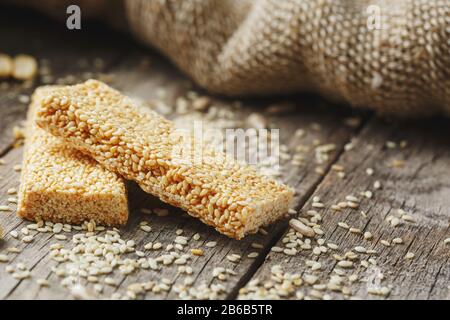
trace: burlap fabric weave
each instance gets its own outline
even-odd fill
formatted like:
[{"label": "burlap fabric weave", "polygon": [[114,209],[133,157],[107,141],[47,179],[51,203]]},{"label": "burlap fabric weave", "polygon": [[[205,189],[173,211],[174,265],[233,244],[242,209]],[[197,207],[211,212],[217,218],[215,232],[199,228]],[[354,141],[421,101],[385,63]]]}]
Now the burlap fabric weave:
[{"label": "burlap fabric weave", "polygon": [[[450,0],[362,0],[358,1],[342,0],[126,0],[122,2],[115,0],[121,4],[121,9],[133,34],[142,41],[160,50],[200,85],[213,92],[229,95],[261,95],[302,91],[316,91],[325,96],[347,102],[356,107],[370,108],[382,113],[416,116],[438,113],[450,115]],[[84,1],[78,1],[84,14],[91,8],[94,15],[104,16],[111,10],[111,1]],[[48,11],[57,2],[59,7],[75,1],[48,1]]]}]

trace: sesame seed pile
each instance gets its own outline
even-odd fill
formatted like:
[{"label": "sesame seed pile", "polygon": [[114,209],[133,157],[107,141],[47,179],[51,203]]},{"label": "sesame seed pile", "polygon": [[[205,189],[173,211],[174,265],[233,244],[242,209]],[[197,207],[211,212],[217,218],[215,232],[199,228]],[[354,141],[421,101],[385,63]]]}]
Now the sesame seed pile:
[{"label": "sesame seed pile", "polygon": [[293,192],[290,188],[271,179],[258,175],[252,167],[239,164],[234,160],[209,148],[202,148],[203,154],[200,163],[188,164],[177,161],[173,153],[176,148],[187,147],[172,139],[174,128],[173,123],[151,111],[141,108],[132,100],[98,81],[90,80],[83,84],[55,89],[43,101],[37,117],[38,124],[55,135],[61,137],[71,146],[92,157],[108,169],[138,183],[144,191],[157,196],[162,200],[185,210],[193,216],[214,227],[220,232],[233,238],[240,239],[249,233],[257,231],[260,226],[265,225],[285,215],[292,198]]},{"label": "sesame seed pile", "polygon": [[35,120],[38,107],[41,100],[53,87],[41,87],[36,90],[28,112],[27,131],[28,135],[24,149],[23,166],[17,212],[20,217],[35,221],[39,220],[78,224],[84,221],[93,219],[97,223],[107,225],[121,225],[127,222],[128,216],[128,206],[124,180],[114,173],[107,170],[90,158],[69,147],[60,139],[51,135],[36,125]]},{"label": "sesame seed pile", "polygon": [[[216,267],[211,270],[211,278],[217,280],[212,283],[201,282],[194,285],[195,279],[194,269],[191,265],[195,256],[202,256],[218,244],[213,241],[204,242],[200,234],[196,233],[190,236],[184,235],[184,230],[177,229],[171,241],[165,243],[157,242],[148,242],[137,245],[133,239],[126,240],[121,237],[121,233],[118,229],[99,226],[93,220],[80,225],[73,225],[40,221],[29,224],[18,231],[14,230],[9,233],[8,243],[19,241],[26,244],[33,242],[37,238],[46,234],[51,234],[53,238],[43,250],[47,250],[46,255],[55,263],[50,269],[50,273],[57,276],[60,286],[68,290],[73,298],[82,299],[137,299],[147,292],[151,292],[162,297],[172,290],[180,299],[221,299],[226,292],[225,282],[231,277],[236,276],[236,272],[231,268]],[[9,247],[6,254],[0,254],[0,264],[6,264],[5,271],[17,280],[35,281],[41,288],[51,286],[49,279],[36,277],[31,269],[21,262],[14,264],[9,262],[22,251],[16,247]],[[162,277],[157,281],[134,282],[120,288],[121,276],[144,274],[158,274],[163,269],[174,269],[174,279]],[[152,231],[148,220],[144,219],[138,224],[137,229],[148,233]],[[228,254],[227,259],[238,264],[241,257],[236,254]],[[110,295],[105,293],[107,287],[115,289]],[[153,215],[164,209],[148,210]],[[175,278],[180,278],[175,285]]]}]

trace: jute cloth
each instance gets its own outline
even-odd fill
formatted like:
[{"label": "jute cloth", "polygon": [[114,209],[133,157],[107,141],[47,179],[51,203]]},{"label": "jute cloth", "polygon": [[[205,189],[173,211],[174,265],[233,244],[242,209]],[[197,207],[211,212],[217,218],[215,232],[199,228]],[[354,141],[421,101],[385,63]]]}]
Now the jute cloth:
[{"label": "jute cloth", "polygon": [[38,2],[38,6],[47,11],[78,2],[84,15],[125,17],[127,26],[138,39],[160,50],[196,82],[210,91],[232,96],[261,95],[307,91],[315,91],[327,97],[347,102],[353,106],[373,109],[381,113],[396,114],[404,116],[418,116],[438,113],[450,115],[450,0],[268,0],[136,0],[92,1],[47,0]]}]

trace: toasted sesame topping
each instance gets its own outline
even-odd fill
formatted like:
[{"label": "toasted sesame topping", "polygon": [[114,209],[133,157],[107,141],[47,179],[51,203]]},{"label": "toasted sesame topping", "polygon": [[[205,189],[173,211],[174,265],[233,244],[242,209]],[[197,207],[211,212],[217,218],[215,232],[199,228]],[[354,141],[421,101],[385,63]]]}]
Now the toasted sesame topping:
[{"label": "toasted sesame topping", "polygon": [[[57,222],[79,223],[93,219],[97,222],[109,225],[123,224],[127,221],[128,209],[124,181],[115,174],[106,170],[95,161],[69,147],[66,143],[39,128],[35,123],[36,113],[39,105],[45,95],[50,91],[52,87],[41,87],[36,90],[28,113],[27,126],[27,132],[31,132],[25,143],[25,151],[24,168],[21,179],[21,184],[17,214],[24,218],[37,221],[41,219]],[[58,234],[63,228],[59,225],[51,230]],[[14,189],[9,189],[8,193],[13,194]]]},{"label": "toasted sesame topping", "polygon": [[[285,215],[288,210],[293,193],[291,189],[271,179],[259,176],[251,166],[241,165],[210,148],[202,148],[202,160],[194,166],[183,164],[190,159],[178,157],[173,150],[183,149],[185,145],[170,138],[177,132],[174,124],[154,112],[140,107],[136,102],[98,81],[90,80],[84,84],[54,89],[42,103],[37,122],[56,136],[63,137],[68,144],[91,156],[107,168],[135,181],[146,191],[159,197],[164,201],[180,207],[226,235],[239,239],[263,225]],[[115,109],[110,106],[120,106]],[[266,207],[271,209],[266,213]]]}]

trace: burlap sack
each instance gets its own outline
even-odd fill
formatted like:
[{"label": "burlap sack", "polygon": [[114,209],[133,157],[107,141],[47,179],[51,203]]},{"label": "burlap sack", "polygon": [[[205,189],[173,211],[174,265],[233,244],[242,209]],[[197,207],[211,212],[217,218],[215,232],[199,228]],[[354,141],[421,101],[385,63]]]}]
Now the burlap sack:
[{"label": "burlap sack", "polygon": [[[316,91],[328,97],[345,101],[356,107],[370,108],[382,113],[416,116],[438,113],[450,114],[450,0],[363,0],[359,1],[341,0],[124,0],[121,11],[127,16],[128,28],[142,41],[159,49],[200,85],[214,92],[229,95],[261,95],[302,91]],[[111,10],[111,1],[97,1],[84,0],[78,1],[84,14],[91,8],[97,15],[105,15]],[[75,1],[59,1],[57,6],[64,6]]]}]

